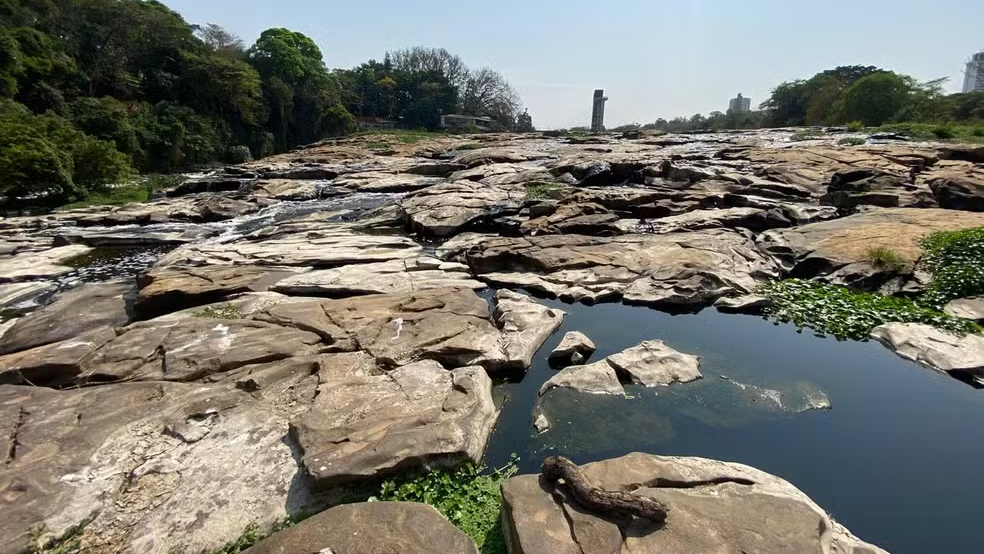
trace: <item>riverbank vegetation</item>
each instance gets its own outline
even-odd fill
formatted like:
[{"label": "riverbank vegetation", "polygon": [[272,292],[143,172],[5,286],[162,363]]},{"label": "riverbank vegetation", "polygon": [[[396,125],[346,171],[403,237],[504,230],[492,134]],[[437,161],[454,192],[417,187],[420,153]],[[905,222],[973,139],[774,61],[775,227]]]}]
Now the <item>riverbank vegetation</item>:
[{"label": "riverbank vegetation", "polygon": [[409,129],[439,129],[441,112],[489,116],[505,129],[513,128],[521,115],[518,95],[501,74],[489,68],[470,70],[461,59],[442,49],[416,48],[387,53],[381,62],[371,60],[353,69],[330,70],[318,46],[307,35],[278,27],[264,31],[251,47],[216,24],[193,25],[160,2],[139,0],[8,0],[0,4],[0,176],[0,202],[55,206],[106,193],[106,185],[123,182],[133,173],[168,173],[217,162],[238,163],[357,130],[358,116]]},{"label": "riverbank vegetation", "polygon": [[641,127],[677,132],[699,129],[731,129],[804,126],[844,126],[854,133],[866,129],[896,132],[924,140],[955,139],[984,142],[984,92],[944,95],[942,79],[922,83],[909,76],[872,66],[843,66],[818,73],[809,79],[789,81],[779,84],[759,107],[759,111],[736,113],[712,112],[706,116],[699,114],[689,117],[678,117],[671,120],[661,119]]},{"label": "riverbank vegetation", "polygon": [[[872,329],[888,322],[923,323],[957,334],[980,333],[983,329],[973,322],[948,315],[943,311],[947,303],[956,299],[984,295],[984,227],[954,231],[936,232],[920,241],[924,251],[919,267],[932,273],[932,281],[923,293],[913,298],[898,297],[866,292],[856,292],[847,288],[808,280],[792,279],[772,282],[763,287],[760,293],[772,299],[774,305],[767,314],[778,322],[791,323],[801,328],[810,328],[822,335],[830,335],[842,340],[867,340]],[[894,252],[884,248],[871,250],[868,255],[869,262],[886,271],[901,272],[908,264]]]}]

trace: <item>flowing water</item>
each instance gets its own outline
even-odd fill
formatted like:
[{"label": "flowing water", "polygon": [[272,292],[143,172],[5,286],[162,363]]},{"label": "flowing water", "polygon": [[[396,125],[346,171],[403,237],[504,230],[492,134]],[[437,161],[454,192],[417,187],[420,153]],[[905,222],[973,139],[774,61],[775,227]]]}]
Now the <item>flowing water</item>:
[{"label": "flowing water", "polygon": [[[487,462],[498,467],[508,462],[512,453],[519,454],[522,472],[535,472],[544,457],[558,452],[582,463],[639,451],[663,455],[700,456],[749,464],[791,481],[859,536],[896,554],[981,554],[984,543],[977,526],[984,503],[984,482],[977,475],[984,456],[984,391],[905,361],[877,343],[839,342],[749,316],[724,315],[709,309],[695,315],[673,316],[647,309],[611,304],[588,306],[542,301],[569,313],[562,328],[546,342],[522,382],[499,384],[495,393],[505,407],[488,449]],[[546,357],[567,331],[582,330],[600,347],[592,362],[650,339],[664,340],[671,348],[701,356],[702,381],[652,389],[627,385],[628,399],[555,389],[538,402],[537,389],[556,372],[547,365]],[[538,436],[531,422],[538,409],[551,421],[551,429]],[[827,397],[833,409],[808,409],[824,405]]]}]

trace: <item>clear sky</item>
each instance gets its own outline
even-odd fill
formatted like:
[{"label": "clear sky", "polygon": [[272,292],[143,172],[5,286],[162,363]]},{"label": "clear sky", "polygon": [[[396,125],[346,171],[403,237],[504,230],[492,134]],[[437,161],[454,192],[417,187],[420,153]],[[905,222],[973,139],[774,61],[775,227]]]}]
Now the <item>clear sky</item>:
[{"label": "clear sky", "polygon": [[959,92],[965,62],[973,52],[984,49],[984,0],[827,0],[804,2],[796,0],[591,0],[486,0],[481,2],[438,0],[162,0],[192,23],[217,23],[238,34],[249,46],[266,27],[286,27],[309,35],[320,45],[329,68],[351,68],[371,58],[381,60],[386,51],[413,46],[443,47],[462,57],[470,67],[489,66],[502,72],[518,90],[538,129],[588,125],[593,89],[604,88],[609,99],[606,122],[610,126],[727,109],[728,99],[741,91],[757,105],[782,81],[803,78],[839,65],[874,65],[914,76],[920,81],[949,76],[948,91]]}]

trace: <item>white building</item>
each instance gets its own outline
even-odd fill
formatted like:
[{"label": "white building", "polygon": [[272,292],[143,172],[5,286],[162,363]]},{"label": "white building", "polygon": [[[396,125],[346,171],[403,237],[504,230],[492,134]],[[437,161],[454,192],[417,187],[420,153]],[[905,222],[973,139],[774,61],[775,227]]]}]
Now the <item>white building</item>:
[{"label": "white building", "polygon": [[747,113],[751,111],[751,99],[743,97],[743,96],[740,92],[736,98],[731,99],[729,102],[729,107],[728,111],[734,113]]},{"label": "white building", "polygon": [[984,92],[984,51],[973,55],[973,56],[967,64],[965,72],[965,79],[962,92],[966,93],[973,92]]}]

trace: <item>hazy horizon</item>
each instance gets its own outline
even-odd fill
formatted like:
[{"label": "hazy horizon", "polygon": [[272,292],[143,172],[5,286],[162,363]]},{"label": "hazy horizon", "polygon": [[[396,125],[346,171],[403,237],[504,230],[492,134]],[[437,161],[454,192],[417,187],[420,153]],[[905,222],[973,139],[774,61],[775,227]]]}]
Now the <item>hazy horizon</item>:
[{"label": "hazy horizon", "polygon": [[313,0],[286,0],[276,3],[242,0],[231,9],[224,3],[186,0],[163,0],[192,24],[216,23],[239,35],[248,46],[268,27],[286,27],[309,35],[321,48],[328,68],[350,68],[371,59],[381,60],[386,51],[415,46],[442,47],[459,56],[472,68],[488,66],[502,72],[519,92],[537,127],[542,129],[588,125],[592,91],[602,87],[609,98],[606,121],[608,127],[726,110],[730,98],[741,92],[757,106],[779,82],[808,78],[820,71],[842,65],[874,65],[913,76],[921,82],[948,76],[947,92],[960,92],[966,59],[984,48],[984,36],[978,25],[984,18],[984,3],[961,0],[905,5],[885,0],[858,2],[832,0],[822,5],[800,6],[774,0],[750,0],[739,5],[722,2],[698,1],[668,3],[622,0],[600,4],[576,0],[548,4],[508,0],[478,8],[441,0],[394,4],[377,0],[335,6]]}]

